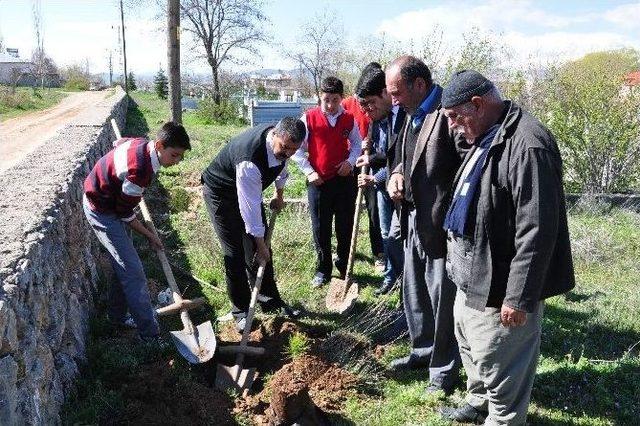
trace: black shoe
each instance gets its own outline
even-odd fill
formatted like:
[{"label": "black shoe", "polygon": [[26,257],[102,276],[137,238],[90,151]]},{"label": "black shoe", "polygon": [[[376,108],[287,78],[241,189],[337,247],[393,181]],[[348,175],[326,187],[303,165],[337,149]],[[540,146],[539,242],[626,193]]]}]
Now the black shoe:
[{"label": "black shoe", "polygon": [[385,281],[379,288],[374,291],[374,294],[378,296],[386,294],[390,292],[393,287],[394,283],[394,281]]},{"label": "black shoe", "polygon": [[430,357],[418,357],[417,355],[411,354],[411,355],[395,359],[391,361],[389,365],[389,369],[395,371],[417,369],[429,367]]},{"label": "black shoe", "polygon": [[295,319],[299,317],[301,313],[300,311],[288,305],[284,302],[280,301],[276,301],[275,299],[270,299],[269,301],[261,303],[261,308],[264,313],[273,314],[279,315],[291,319]]},{"label": "black shoe", "polygon": [[280,309],[280,315],[287,318],[292,319],[296,319],[300,317],[301,315],[301,310],[293,308],[293,307],[288,305],[284,302]]},{"label": "black shoe", "polygon": [[482,410],[478,410],[466,402],[464,405],[458,408],[450,407],[444,407],[440,409],[440,413],[444,419],[464,423],[483,424],[488,416],[488,411]]}]

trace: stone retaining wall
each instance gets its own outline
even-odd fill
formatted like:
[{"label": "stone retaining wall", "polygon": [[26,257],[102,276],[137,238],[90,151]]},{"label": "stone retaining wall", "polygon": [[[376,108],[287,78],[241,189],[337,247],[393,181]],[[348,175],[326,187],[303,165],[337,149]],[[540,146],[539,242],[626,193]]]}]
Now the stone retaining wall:
[{"label": "stone retaining wall", "polygon": [[93,165],[109,148],[114,137],[109,121],[113,117],[123,129],[125,122],[128,98],[119,87],[96,107],[81,116],[17,165],[0,175],[0,328],[0,425],[27,424],[60,424],[60,408],[78,372],[78,366],[84,359],[89,320],[93,310],[97,279],[96,260],[98,252],[97,243],[83,215],[81,203],[83,181]]}]

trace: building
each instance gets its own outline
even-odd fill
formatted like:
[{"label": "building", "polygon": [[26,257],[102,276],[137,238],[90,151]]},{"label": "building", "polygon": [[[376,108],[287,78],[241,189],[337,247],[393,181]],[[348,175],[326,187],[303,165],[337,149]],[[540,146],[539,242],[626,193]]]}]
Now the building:
[{"label": "building", "polygon": [[292,89],[292,77],[288,74],[282,72],[278,72],[264,76],[253,74],[249,76],[249,87],[254,88],[263,88],[267,92],[274,92],[276,93],[282,90]]},{"label": "building", "polygon": [[[20,58],[18,49],[11,48],[7,48],[4,52],[0,51],[0,84],[12,86],[39,86],[41,83],[37,77],[33,74],[34,63],[29,60]],[[56,72],[49,72],[45,77],[45,87],[60,87],[60,75]]]}]

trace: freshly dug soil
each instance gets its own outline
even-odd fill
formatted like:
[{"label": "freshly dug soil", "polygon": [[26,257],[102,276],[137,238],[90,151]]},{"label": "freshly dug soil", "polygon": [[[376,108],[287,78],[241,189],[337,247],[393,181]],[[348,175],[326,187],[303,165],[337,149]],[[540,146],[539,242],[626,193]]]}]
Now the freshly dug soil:
[{"label": "freshly dug soil", "polygon": [[229,396],[192,379],[184,378],[172,371],[172,361],[165,360],[146,365],[122,383],[121,391],[126,403],[126,409],[114,420],[114,424],[134,424],[157,425],[170,424],[191,425],[201,424],[232,425],[237,424],[232,414],[233,402]]},{"label": "freshly dug soil", "polygon": [[297,422],[302,424],[317,425],[327,424],[326,417],[323,412],[338,412],[349,395],[355,388],[357,384],[357,377],[313,355],[303,355],[285,365],[273,375],[267,386],[263,391],[256,395],[237,402],[235,412],[254,413],[254,423],[268,425],[285,425]]}]

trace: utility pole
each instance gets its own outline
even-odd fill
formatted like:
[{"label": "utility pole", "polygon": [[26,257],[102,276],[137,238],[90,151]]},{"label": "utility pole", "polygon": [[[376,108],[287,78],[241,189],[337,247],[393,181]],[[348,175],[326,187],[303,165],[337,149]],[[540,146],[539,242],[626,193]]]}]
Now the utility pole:
[{"label": "utility pole", "polygon": [[120,1],[121,24],[122,30],[122,45],[123,51],[124,73],[124,88],[126,93],[128,94],[128,82],[126,54],[126,50],[125,27],[124,22],[123,5],[123,1],[121,0]]},{"label": "utility pole", "polygon": [[178,123],[182,123],[181,92],[180,63],[180,42],[179,38],[180,26],[180,0],[168,0],[167,27],[168,25],[167,38],[167,51],[169,82],[168,81],[171,116],[171,120]]},{"label": "utility pole", "polygon": [[110,48],[108,51],[109,53],[108,58],[109,78],[109,86],[110,88],[113,84],[113,69],[112,56],[112,52]]}]

